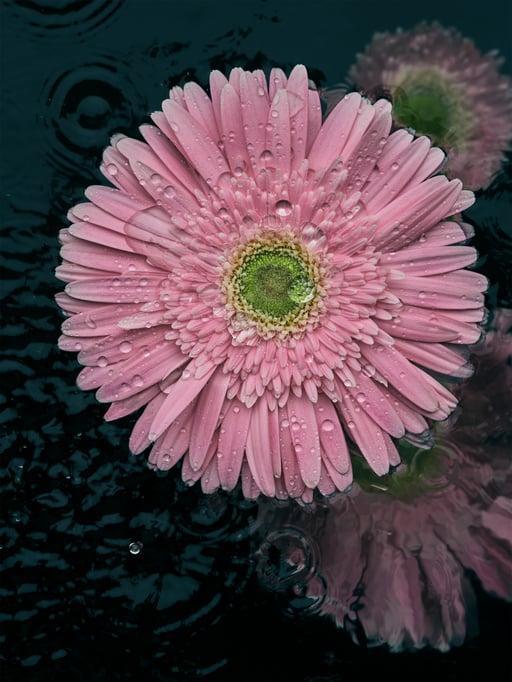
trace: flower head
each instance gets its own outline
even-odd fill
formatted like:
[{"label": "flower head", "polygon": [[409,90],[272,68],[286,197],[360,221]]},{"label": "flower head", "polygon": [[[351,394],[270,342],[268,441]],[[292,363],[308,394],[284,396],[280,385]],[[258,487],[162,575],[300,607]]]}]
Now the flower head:
[{"label": "flower head", "polygon": [[456,30],[423,23],[409,31],[398,30],[394,33],[377,33],[350,71],[350,76],[357,87],[368,92],[388,92],[393,100],[393,116],[397,124],[414,129],[419,134],[427,135],[448,152],[447,174],[461,179],[468,188],[478,189],[487,185],[499,169],[505,151],[512,136],[512,83],[510,78],[499,74],[500,59],[493,53],[482,55],[470,39],[462,37]]},{"label": "flower head", "polygon": [[[357,621],[370,644],[386,643],[394,650],[430,646],[443,650],[463,641],[467,633],[475,593],[466,570],[471,570],[489,593],[512,600],[512,469],[510,457],[512,367],[508,364],[512,351],[512,336],[505,334],[512,318],[509,311],[500,311],[484,345],[477,352],[478,370],[463,392],[463,415],[454,430],[431,451],[411,449],[406,457],[409,462],[392,475],[377,479],[371,472],[360,469],[351,493],[321,505],[309,514],[297,507],[279,511],[262,505],[263,526],[272,528],[259,552],[259,572],[265,583],[275,589],[296,594],[299,585],[311,608],[333,618],[339,627],[347,629],[357,639]],[[276,553],[286,568],[275,572]]]},{"label": "flower head", "polygon": [[343,99],[322,125],[318,92],[309,89],[306,69],[298,65],[288,77],[274,69],[268,84],[262,73],[232,70],[229,81],[218,72],[211,73],[210,97],[194,82],[173,90],[152,124],[140,127],[145,143],[116,135],[105,152],[102,170],[117,188],[91,187],[85,192],[90,202],[75,206],[68,215],[73,225],[61,232],[63,261],[56,274],[69,284],[56,299],[69,316],[63,324],[62,349],[79,350],[79,361],[86,366],[77,379],[83,389],[98,388],[97,399],[112,404],[105,417],[110,421],[145,407],[132,433],[130,447],[136,454],[151,445],[150,464],[167,470],[183,458],[182,477],[191,483],[200,479],[204,491],[233,488],[241,477],[244,494],[311,499],[315,488],[324,493],[345,489],[353,479],[346,437],[355,443],[376,473],[383,474],[400,461],[392,439],[426,431],[432,421],[445,419],[457,404],[453,394],[430,371],[460,378],[471,373],[460,347],[478,340],[486,278],[463,269],[476,259],[474,248],[459,245],[468,236],[463,224],[449,219],[474,201],[459,181],[434,175],[444,156],[440,150],[402,130],[391,134],[391,106],[384,100],[373,105],[354,92]]}]

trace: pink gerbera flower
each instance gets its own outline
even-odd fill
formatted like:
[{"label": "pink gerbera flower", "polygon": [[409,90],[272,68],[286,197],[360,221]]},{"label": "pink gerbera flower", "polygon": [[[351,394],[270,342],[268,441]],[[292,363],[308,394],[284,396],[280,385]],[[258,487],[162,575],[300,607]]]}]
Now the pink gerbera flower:
[{"label": "pink gerbera flower", "polygon": [[391,134],[391,106],[386,100],[371,104],[356,93],[346,96],[322,125],[318,92],[309,89],[306,68],[297,65],[288,79],[281,70],[273,70],[268,85],[262,73],[233,69],[229,81],[218,72],[211,73],[210,98],[195,82],[173,89],[151,124],[140,127],[145,143],[116,135],[104,155],[103,172],[117,188],[91,187],[85,192],[89,201],[70,210],[71,227],[61,232],[63,261],[56,274],[68,284],[57,300],[69,317],[63,324],[62,349],[79,350],[79,361],[86,366],[77,379],[82,389],[98,388],[97,400],[112,403],[105,418],[112,421],[145,406],[129,441],[134,454],[151,445],[150,464],[167,470],[183,458],[182,477],[191,483],[200,479],[204,492],[233,488],[241,477],[244,495],[311,498],[316,487],[323,493],[346,489],[352,479],[346,436],[356,444],[375,472],[383,474],[400,461],[392,439],[424,432],[432,421],[446,419],[457,403],[452,393],[428,372],[464,378],[470,371],[459,346],[478,339],[486,278],[461,268],[475,262],[474,248],[457,245],[468,237],[464,225],[449,219],[474,201],[459,181],[433,175],[443,160],[443,152],[403,130]]},{"label": "pink gerbera flower", "polygon": [[[512,336],[505,334],[512,320],[511,311],[500,311],[483,347],[478,350],[478,370],[463,392],[463,413],[453,432],[431,451],[411,451],[408,463],[392,475],[378,479],[360,470],[350,494],[322,504],[312,513],[296,507],[279,510],[263,505],[260,511],[263,522],[273,528],[259,550],[258,572],[266,586],[289,594],[292,601],[298,593],[306,596],[305,605],[328,616],[358,639],[363,630],[369,645],[388,644],[393,651],[430,646],[444,651],[463,642],[469,629],[475,597],[468,570],[476,576],[485,590],[496,596],[512,601],[512,473],[510,446],[512,407],[510,403]],[[280,559],[279,572],[274,568]]]},{"label": "pink gerbera flower", "polygon": [[460,178],[468,188],[477,189],[487,186],[499,169],[512,134],[512,81],[498,72],[502,61],[494,51],[483,56],[471,40],[462,36],[454,29],[446,29],[437,24],[422,23],[410,31],[399,30],[394,33],[377,33],[350,71],[350,76],[357,88],[370,93],[386,91],[393,97],[393,117],[398,124],[415,129],[417,133],[430,136],[434,142],[448,151],[446,174]]}]

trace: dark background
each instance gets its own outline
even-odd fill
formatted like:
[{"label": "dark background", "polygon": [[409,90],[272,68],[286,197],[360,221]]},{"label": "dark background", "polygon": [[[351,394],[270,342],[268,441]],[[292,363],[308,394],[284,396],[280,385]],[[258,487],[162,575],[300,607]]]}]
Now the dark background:
[{"label": "dark background", "polygon": [[[475,620],[480,629],[461,647],[443,655],[433,652],[399,654],[356,646],[329,621],[315,618],[259,585],[254,573],[254,550],[257,545],[256,506],[235,496],[202,496],[199,491],[184,489],[177,471],[159,475],[146,469],[144,457],[130,457],[126,443],[134,418],[110,425],[102,423],[103,406],[75,387],[76,360],[55,347],[61,318],[52,297],[62,286],[52,275],[58,260],[57,233],[71,204],[82,200],[85,186],[103,181],[97,169],[102,149],[113,132],[132,133],[163,100],[169,87],[193,79],[205,86],[210,69],[290,67],[302,61],[320,86],[342,83],[357,51],[362,49],[376,30],[407,28],[423,18],[454,26],[475,40],[483,52],[496,47],[506,57],[505,71],[511,68],[511,2],[457,2],[237,0],[12,0],[2,5],[2,218],[4,344],[1,354],[2,496],[0,610],[4,680],[231,680],[329,682],[341,680],[505,680],[509,669],[510,607],[480,592]],[[511,173],[509,164],[468,215],[475,225],[480,270],[490,277],[489,307],[511,303]]]}]

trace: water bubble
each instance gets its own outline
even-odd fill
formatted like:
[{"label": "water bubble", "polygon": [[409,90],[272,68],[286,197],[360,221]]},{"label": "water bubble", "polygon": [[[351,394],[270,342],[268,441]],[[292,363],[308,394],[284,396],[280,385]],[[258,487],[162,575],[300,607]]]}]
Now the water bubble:
[{"label": "water bubble", "polygon": [[130,543],[129,548],[130,553],[133,555],[138,555],[142,551],[143,545],[141,542],[137,541]]}]

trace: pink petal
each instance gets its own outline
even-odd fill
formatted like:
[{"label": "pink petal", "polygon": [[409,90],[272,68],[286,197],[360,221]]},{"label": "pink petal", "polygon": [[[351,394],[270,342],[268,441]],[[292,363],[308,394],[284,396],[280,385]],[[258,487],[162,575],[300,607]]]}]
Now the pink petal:
[{"label": "pink petal", "polygon": [[101,402],[110,402],[129,397],[154,384],[159,382],[172,372],[190,360],[171,342],[166,341],[150,348],[146,351],[141,350],[133,353],[129,359],[114,366],[114,378],[110,381],[105,381],[96,394],[96,398]]},{"label": "pink petal", "polygon": [[306,485],[310,488],[315,488],[319,482],[321,471],[321,460],[320,442],[314,406],[307,398],[300,398],[290,393],[287,404],[287,410],[290,423],[289,428],[301,475]]},{"label": "pink petal", "polygon": [[318,402],[315,407],[315,411],[318,427],[318,431],[322,448],[326,456],[332,465],[339,473],[344,474],[348,472],[351,467],[348,449],[342,427],[340,423],[339,418],[332,401],[321,393],[318,398]]},{"label": "pink petal", "polygon": [[210,99],[206,93],[200,86],[193,82],[189,82],[185,84],[183,91],[188,110],[195,120],[202,126],[205,131],[213,140],[217,141],[220,137],[216,122],[212,104]]},{"label": "pink petal", "polygon": [[149,446],[151,442],[148,438],[148,430],[156,413],[162,404],[166,395],[160,392],[147,404],[142,414],[137,421],[132,431],[129,443],[130,451],[134,454],[138,454]]},{"label": "pink petal", "polygon": [[352,92],[341,100],[325,121],[315,139],[308,156],[310,167],[319,170],[329,168],[334,161],[340,156],[356,118],[361,102],[361,95]]},{"label": "pink petal", "polygon": [[270,441],[269,421],[268,410],[266,400],[260,398],[252,408],[252,412],[246,449],[246,455],[251,473],[259,489],[266,495],[270,497],[274,496],[275,492],[275,485],[272,458],[272,445]]},{"label": "pink petal", "polygon": [[392,401],[387,398],[384,391],[376,382],[368,378],[361,372],[359,372],[356,379],[357,383],[355,387],[346,388],[357,404],[364,410],[373,421],[385,431],[394,437],[399,438],[403,436],[405,432],[404,426],[393,406]]},{"label": "pink petal", "polygon": [[276,168],[282,175],[286,175],[290,173],[291,151],[290,115],[288,97],[286,90],[278,90],[275,95],[272,101],[269,112],[266,143],[267,148],[271,151]]},{"label": "pink petal", "polygon": [[230,375],[217,370],[201,391],[198,400],[195,412],[193,427],[190,445],[190,461],[193,468],[197,471],[202,465],[212,438],[216,429],[230,379]]},{"label": "pink petal", "polygon": [[163,111],[190,162],[205,180],[215,183],[220,175],[229,170],[226,161],[219,148],[208,134],[207,136],[191,115],[174,102],[168,100],[163,103]]},{"label": "pink petal", "polygon": [[164,470],[168,470],[174,466],[183,457],[189,446],[193,420],[193,414],[196,401],[192,401],[155,442],[151,451],[149,458],[149,462],[157,466],[158,469]]},{"label": "pink petal", "polygon": [[292,164],[292,168],[297,169],[305,158],[308,129],[308,80],[306,68],[302,65],[298,65],[291,71],[287,86],[287,91],[301,103],[297,111],[291,118],[291,132]]},{"label": "pink petal", "polygon": [[113,421],[128,415],[146,405],[157,395],[161,392],[158,385],[154,385],[128,398],[114,402],[111,405],[104,416],[105,421]]},{"label": "pink petal", "polygon": [[371,468],[379,475],[383,475],[387,473],[389,469],[389,462],[385,440],[381,430],[365,412],[358,407],[356,402],[347,392],[341,383],[338,383],[338,393],[341,399],[336,405],[340,412],[346,425],[348,432],[360,449]]},{"label": "pink petal", "polygon": [[424,343],[416,342],[412,343],[402,340],[395,341],[395,348],[411,361],[422,366],[450,376],[457,377],[467,378],[472,375],[473,371],[467,360],[458,353],[441,344],[435,343]]},{"label": "pink petal", "polygon": [[151,440],[156,440],[198,395],[207,383],[217,368],[213,367],[201,377],[190,376],[191,371],[187,367],[188,373],[185,377],[182,376],[179,380],[170,387],[166,398],[160,409],[156,415],[152,423],[149,436]]},{"label": "pink petal", "polygon": [[235,398],[229,402],[229,406],[220,429],[218,448],[218,467],[220,484],[226,490],[232,490],[236,485],[240,476],[250,422],[251,410]]},{"label": "pink petal", "polygon": [[68,284],[65,289],[66,293],[75,298],[98,302],[124,304],[151,302],[159,297],[158,289],[166,277],[161,274],[139,271],[132,276],[125,276],[106,278],[101,278]]},{"label": "pink petal", "polygon": [[241,75],[240,82],[240,98],[242,106],[242,117],[248,149],[251,149],[253,167],[258,167],[260,163],[260,158],[262,153],[265,149],[266,141],[266,134],[265,127],[267,123],[269,111],[269,106],[264,90],[258,83],[256,77],[246,71]]},{"label": "pink petal", "polygon": [[223,89],[221,93],[221,106],[222,136],[225,151],[231,170],[240,169],[248,169],[250,164],[242,121],[242,114],[240,100],[238,95],[232,86],[228,84]]},{"label": "pink petal", "polygon": [[395,349],[382,346],[376,348],[372,346],[364,346],[361,351],[366,358],[395,388],[412,402],[428,411],[436,410],[437,402],[427,382],[425,373],[414,366]]},{"label": "pink petal", "polygon": [[286,408],[279,411],[280,435],[280,450],[282,462],[282,474],[286,489],[291,498],[296,498],[302,496],[304,489],[304,482],[300,471],[291,436]]}]

